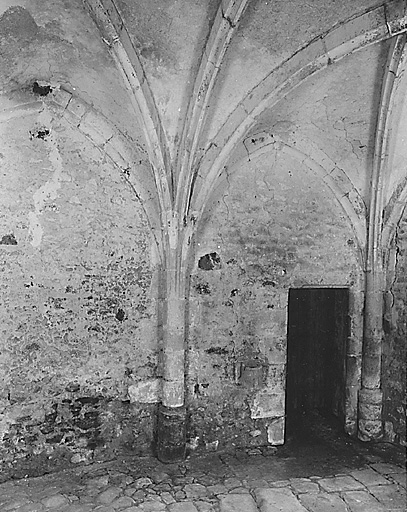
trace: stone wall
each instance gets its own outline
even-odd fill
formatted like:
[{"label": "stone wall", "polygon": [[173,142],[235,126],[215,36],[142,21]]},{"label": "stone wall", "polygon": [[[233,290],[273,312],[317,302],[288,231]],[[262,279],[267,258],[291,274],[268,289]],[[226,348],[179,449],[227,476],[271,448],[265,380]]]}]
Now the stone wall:
[{"label": "stone wall", "polygon": [[406,391],[407,387],[406,370],[406,324],[407,320],[406,313],[407,300],[406,291],[407,259],[407,217],[405,212],[403,217],[397,228],[392,246],[390,250],[388,281],[388,291],[385,296],[384,333],[382,369],[382,382],[384,397],[384,412],[383,417],[385,424],[385,435],[387,440],[406,446],[407,441],[406,436]]},{"label": "stone wall", "polygon": [[[188,380],[191,420],[191,440],[196,445],[218,446],[277,444],[284,442],[284,414],[288,292],[290,288],[309,285],[349,287],[354,297],[360,290],[360,274],[352,231],[332,193],[311,170],[295,159],[269,152],[251,161],[246,161],[229,173],[210,210],[204,228],[197,238],[197,256],[191,279],[190,332]],[[351,312],[351,338],[360,336],[359,311]]]},{"label": "stone wall", "polygon": [[64,453],[75,462],[105,456],[124,445],[141,453],[151,448],[155,404],[132,404],[127,393],[129,386],[157,375],[157,350],[154,266],[151,261],[151,235],[142,205],[120,169],[82,133],[44,103],[40,109],[18,109],[3,122],[0,153],[1,162],[0,263],[1,267],[0,352],[0,454],[2,461],[9,462],[37,455],[49,460]]}]

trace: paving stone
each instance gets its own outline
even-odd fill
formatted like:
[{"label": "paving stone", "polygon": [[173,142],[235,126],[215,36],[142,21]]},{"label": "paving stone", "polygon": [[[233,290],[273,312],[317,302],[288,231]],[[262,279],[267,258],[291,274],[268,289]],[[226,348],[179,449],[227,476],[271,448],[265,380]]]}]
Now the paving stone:
[{"label": "paving stone", "polygon": [[389,509],[406,510],[406,490],[402,487],[395,484],[391,484],[391,485],[371,487],[369,490],[372,495],[381,503]]},{"label": "paving stone", "polygon": [[231,495],[232,494],[246,494],[250,493],[249,489],[245,487],[238,487],[240,488],[235,488],[229,491]]},{"label": "paving stone", "polygon": [[136,489],[147,487],[153,484],[152,480],[150,478],[144,477],[136,480],[135,481],[133,485]]},{"label": "paving stone", "polygon": [[255,502],[250,494],[228,494],[230,495],[223,496],[220,500],[220,512],[258,512],[258,510]]},{"label": "paving stone", "polygon": [[[146,496],[146,492],[145,491],[140,489],[141,490],[133,490],[136,492],[133,492],[130,496],[136,501],[140,501],[144,500]],[[127,491],[126,489],[125,493],[126,495],[126,491]]]},{"label": "paving stone", "polygon": [[199,512],[215,512],[215,509],[212,504],[204,501],[194,501],[194,504],[198,511]]},{"label": "paving stone", "polygon": [[349,507],[351,512],[386,512],[384,506],[377,501],[369,492],[365,491],[350,491],[342,494],[342,497],[346,503]]},{"label": "paving stone", "polygon": [[216,485],[211,485],[207,487],[208,494],[212,495],[227,494],[228,490],[227,487],[221,484],[214,484]]},{"label": "paving stone", "polygon": [[183,486],[187,484],[190,484],[194,482],[194,478],[183,475],[177,475],[172,478],[172,481],[174,485],[179,485]]},{"label": "paving stone", "polygon": [[168,483],[164,483],[164,482],[154,486],[153,488],[158,492],[167,491],[167,492],[172,490],[174,488]]},{"label": "paving stone", "polygon": [[69,504],[69,503],[68,499],[64,496],[60,494],[56,494],[54,495],[44,499],[41,501],[43,505],[47,508],[52,509],[57,509]]},{"label": "paving stone", "polygon": [[44,506],[40,503],[36,502],[38,503],[32,503],[24,505],[15,510],[17,511],[15,512],[42,512],[45,510]]},{"label": "paving stone", "polygon": [[255,494],[256,500],[261,512],[307,512],[306,510],[294,495],[291,490],[284,488],[277,488],[273,489],[256,489]]},{"label": "paving stone", "polygon": [[164,492],[162,493],[161,494],[161,499],[163,502],[164,503],[168,505],[169,504],[171,504],[175,502],[175,500],[172,495],[172,494],[168,492]]},{"label": "paving stone", "polygon": [[393,464],[381,462],[377,463],[371,464],[371,467],[378,472],[385,475],[395,473],[406,473],[406,468],[403,468],[394,464]]},{"label": "paving stone", "polygon": [[68,507],[69,508],[64,509],[64,512],[91,512],[94,508],[94,506],[93,505],[85,504],[73,504]]},{"label": "paving stone", "polygon": [[122,493],[122,489],[118,487],[109,487],[109,488],[97,495],[96,500],[98,502],[105,505],[110,504]]},{"label": "paving stone", "polygon": [[171,512],[198,512],[198,510],[195,506],[193,502],[189,501],[184,501],[186,502],[175,503],[168,506],[168,510]]},{"label": "paving stone", "polygon": [[131,498],[127,496],[123,496],[114,500],[111,504],[112,507],[116,510],[121,510],[135,505],[135,501]]},{"label": "paving stone", "polygon": [[18,508],[33,502],[31,500],[25,497],[18,497],[11,501],[7,504],[2,507],[5,512],[18,509]]},{"label": "paving stone", "polygon": [[184,490],[185,493],[187,498],[199,498],[208,494],[207,491],[206,487],[202,485],[197,483],[192,483],[194,484],[189,484],[185,485]]},{"label": "paving stone", "polygon": [[310,512],[348,512],[345,502],[339,496],[335,494],[330,494],[323,492],[316,494],[303,494],[299,496],[299,500],[306,510]]},{"label": "paving stone", "polygon": [[158,512],[162,511],[166,509],[166,505],[163,503],[158,501],[152,500],[148,501],[145,501],[139,505],[138,505],[141,510],[147,512]]},{"label": "paving stone", "polygon": [[218,483],[220,479],[218,477],[211,475],[200,475],[196,480],[203,485],[207,486],[211,486],[216,484]]},{"label": "paving stone", "polygon": [[291,480],[290,484],[293,491],[297,494],[311,493],[315,493],[319,492],[319,485],[316,483],[306,479],[293,479],[295,480]]},{"label": "paving stone", "polygon": [[363,489],[363,485],[352,477],[350,476],[337,476],[330,478],[324,478],[320,479],[318,483],[325,491],[332,492],[336,492],[352,490],[356,490]]},{"label": "paving stone", "polygon": [[102,475],[104,476],[95,477],[87,481],[86,484],[89,487],[94,487],[98,488],[107,487],[109,483],[109,475]]},{"label": "paving stone", "polygon": [[280,480],[282,481],[277,481],[271,482],[269,483],[269,487],[277,488],[286,487],[290,484],[290,481],[288,480]]},{"label": "paving stone", "polygon": [[243,482],[236,478],[228,478],[224,480],[224,484],[227,489],[231,489],[239,487],[241,487]]},{"label": "paving stone", "polygon": [[378,485],[386,485],[392,483],[385,478],[379,473],[375,471],[371,468],[360,469],[360,470],[353,471],[349,474],[357,480],[362,483],[367,487]]}]

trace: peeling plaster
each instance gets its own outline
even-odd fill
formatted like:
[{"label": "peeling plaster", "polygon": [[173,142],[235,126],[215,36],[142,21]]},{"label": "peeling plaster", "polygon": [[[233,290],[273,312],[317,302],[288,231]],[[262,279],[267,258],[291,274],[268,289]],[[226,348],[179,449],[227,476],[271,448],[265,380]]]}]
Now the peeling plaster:
[{"label": "peeling plaster", "polygon": [[[44,233],[44,229],[41,221],[41,217],[48,202],[55,200],[58,196],[58,192],[61,187],[61,181],[68,181],[63,175],[63,164],[56,138],[51,131],[45,142],[49,149],[49,153],[50,169],[53,173],[52,178],[43,185],[33,194],[34,212],[29,212],[29,232],[30,242],[33,247],[38,248],[41,244]],[[52,118],[48,112],[44,111],[39,115],[39,121],[41,125],[48,126],[52,123]],[[53,210],[58,211],[57,207],[53,204]]]}]

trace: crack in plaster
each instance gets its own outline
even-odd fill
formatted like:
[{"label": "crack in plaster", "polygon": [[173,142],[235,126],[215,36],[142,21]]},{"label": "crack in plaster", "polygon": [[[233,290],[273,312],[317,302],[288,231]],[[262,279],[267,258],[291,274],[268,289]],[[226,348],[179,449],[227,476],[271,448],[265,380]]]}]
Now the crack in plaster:
[{"label": "crack in plaster", "polygon": [[[344,138],[345,140],[351,148],[352,149],[352,153],[355,155],[358,160],[360,160],[360,156],[356,153],[353,143],[350,139],[347,127],[346,126],[345,119],[344,117],[339,120],[335,122],[334,122],[332,126],[334,130],[339,131],[344,133]],[[342,129],[336,126],[341,122],[342,124]]]},{"label": "crack in plaster", "polygon": [[396,226],[394,239],[395,247],[394,266],[393,277],[388,290],[391,296],[390,311],[394,307],[395,303],[395,298],[394,289],[397,279],[398,274],[397,269],[399,267],[401,254],[400,242],[399,237],[400,221]]}]

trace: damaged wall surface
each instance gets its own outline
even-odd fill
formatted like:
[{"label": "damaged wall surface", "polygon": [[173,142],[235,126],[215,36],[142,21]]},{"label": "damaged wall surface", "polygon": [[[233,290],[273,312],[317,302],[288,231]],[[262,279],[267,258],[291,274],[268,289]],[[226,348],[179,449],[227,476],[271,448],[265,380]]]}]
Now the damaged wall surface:
[{"label": "damaged wall surface", "polygon": [[349,292],[349,331],[346,344],[342,428],[350,435],[366,441],[381,439],[405,445],[405,326],[404,207],[407,197],[405,161],[406,157],[406,4],[402,0],[303,3],[296,1],[232,0],[131,2],[127,0],[4,0],[0,7],[0,264],[0,453],[5,464],[26,464],[33,456],[55,464],[109,457],[122,448],[145,453],[153,448],[162,461],[182,460],[188,449],[229,449],[239,446],[279,445],[285,443],[288,300],[290,289],[308,287],[343,288]]}]

